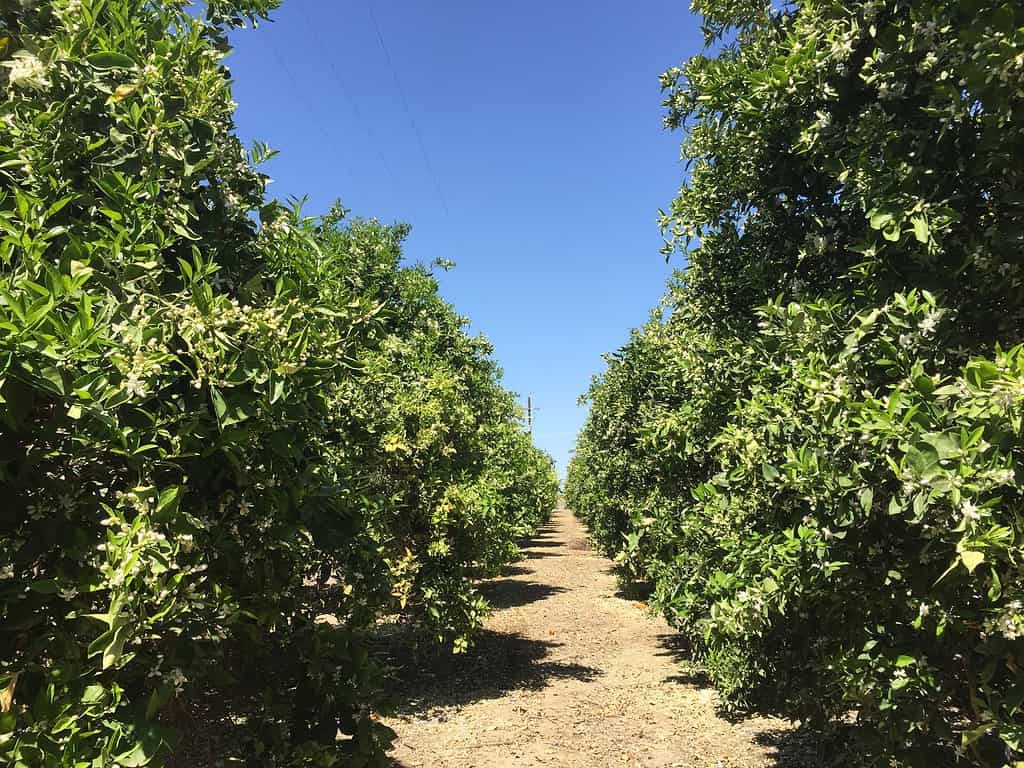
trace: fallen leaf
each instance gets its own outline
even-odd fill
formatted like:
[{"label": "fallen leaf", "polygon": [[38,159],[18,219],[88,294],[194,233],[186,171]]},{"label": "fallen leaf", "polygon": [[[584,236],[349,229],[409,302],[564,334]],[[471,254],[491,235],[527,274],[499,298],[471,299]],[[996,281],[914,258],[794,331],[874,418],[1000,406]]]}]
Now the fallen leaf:
[{"label": "fallen leaf", "polygon": [[10,712],[13,706],[14,693],[18,678],[20,673],[14,673],[5,689],[0,692],[0,712],[5,713]]}]

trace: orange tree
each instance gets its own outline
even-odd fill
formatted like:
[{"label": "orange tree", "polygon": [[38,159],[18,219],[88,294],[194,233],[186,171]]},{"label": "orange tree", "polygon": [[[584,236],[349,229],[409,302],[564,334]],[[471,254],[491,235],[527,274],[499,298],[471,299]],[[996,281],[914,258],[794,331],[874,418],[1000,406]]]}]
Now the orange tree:
[{"label": "orange tree", "polygon": [[229,29],[266,18],[273,0],[210,0],[198,16],[185,3],[138,0],[58,0],[3,5],[0,20],[0,497],[0,762],[21,766],[136,765],[230,759],[265,765],[381,765],[393,734],[375,718],[386,682],[363,638],[381,616],[403,613],[463,648],[484,609],[468,578],[515,555],[514,538],[542,517],[554,494],[549,464],[524,436],[483,341],[469,337],[425,270],[398,268],[403,230],[329,216],[319,221],[264,198],[265,179],[255,167],[270,154],[262,145],[246,152],[234,134],[230,81],[223,65]]},{"label": "orange tree", "polygon": [[855,739],[858,759],[869,765],[945,763],[1000,765],[1024,759],[1022,510],[1024,267],[1020,257],[1024,224],[1024,14],[1018,2],[930,0],[765,3],[700,0],[710,51],[664,74],[668,126],[685,128],[690,174],[663,221],[668,251],[687,246],[689,264],[670,288],[661,312],[633,336],[590,390],[593,406],[569,474],[568,497],[631,575],[653,582],[656,602],[694,640],[695,652],[731,705],[766,708]]}]

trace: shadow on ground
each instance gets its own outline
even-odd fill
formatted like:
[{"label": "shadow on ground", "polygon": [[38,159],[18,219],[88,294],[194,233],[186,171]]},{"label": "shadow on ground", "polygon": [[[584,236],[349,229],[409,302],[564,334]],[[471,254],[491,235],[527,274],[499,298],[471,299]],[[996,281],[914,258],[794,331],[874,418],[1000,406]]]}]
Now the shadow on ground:
[{"label": "shadow on ground", "polygon": [[806,728],[800,727],[794,730],[780,729],[763,731],[755,737],[755,742],[771,748],[772,768],[840,768],[851,764],[847,761],[852,755],[840,753],[829,756],[829,750],[822,747],[821,735]]},{"label": "shadow on ground", "polygon": [[659,648],[658,655],[672,658],[676,663],[690,663],[692,656],[692,647],[685,635],[680,632],[671,631],[657,636],[657,640]]},{"label": "shadow on ground", "polygon": [[[763,731],[755,736],[755,742],[773,750],[770,756],[772,768],[837,768],[846,764],[840,755],[838,762],[826,760],[821,734],[805,727],[799,727],[794,730],[782,727]],[[659,648],[657,655],[668,657],[679,667],[677,673],[666,678],[665,682],[705,689],[713,688],[711,680],[705,671],[693,661],[691,644],[682,633],[670,632],[657,636]],[[729,722],[738,723],[758,714],[730,711],[719,707],[718,715]],[[775,713],[762,713],[771,716]]]},{"label": "shadow on ground", "polygon": [[500,577],[505,578],[517,576],[531,575],[535,572],[533,569],[525,567],[521,565],[507,565],[502,568],[499,574]]},{"label": "shadow on ground", "polygon": [[657,636],[659,648],[655,655],[671,658],[678,668],[676,673],[666,678],[665,681],[683,685],[695,686],[701,688],[711,688],[711,681],[704,671],[699,668],[692,660],[690,644],[683,634],[671,632]]},{"label": "shadow on ground", "polygon": [[[545,557],[557,556],[557,553],[546,551],[560,546],[560,542],[552,538],[556,532],[555,528],[547,525],[540,528],[529,538],[524,538],[518,542],[521,557],[521,561]],[[502,576],[517,575],[517,574],[505,572],[523,567],[512,564],[503,569]]]},{"label": "shadow on ground", "polygon": [[[877,736],[868,728],[852,723],[838,726],[824,733],[804,726],[793,729],[770,729],[757,734],[754,741],[771,749],[772,768],[865,768],[889,763],[878,751]],[[967,761],[958,759],[954,745],[947,742],[928,745],[926,753],[918,755],[920,762],[915,764],[944,768],[968,765]],[[975,755],[978,765],[999,765],[1004,763],[1007,757],[1003,743],[993,739],[987,746],[991,751]]]},{"label": "shadow on ground", "polygon": [[631,580],[621,565],[616,564],[604,571],[614,576],[616,580],[616,591],[612,594],[617,598],[631,601],[646,602],[650,599],[654,592],[654,584],[650,582]]},{"label": "shadow on ground", "polygon": [[[816,745],[816,735],[802,728],[795,731],[786,731],[782,730],[766,731],[758,735],[755,740],[760,744],[773,748],[773,753],[768,757],[773,761],[765,768],[848,768],[841,758],[828,759],[822,756]],[[391,763],[392,768],[412,768],[409,765],[392,758]]]},{"label": "shadow on ground", "polygon": [[526,560],[559,556],[559,554],[555,552],[545,551],[525,551],[523,554],[523,559]]},{"label": "shadow on ground", "polygon": [[526,605],[566,591],[564,587],[538,582],[507,579],[499,579],[480,584],[477,589],[494,609],[501,609]]},{"label": "shadow on ground", "polygon": [[534,548],[558,548],[563,546],[563,542],[555,540],[542,538],[543,537],[538,537],[529,541],[525,548],[531,549]]},{"label": "shadow on ground", "polygon": [[410,716],[440,707],[463,706],[477,701],[499,697],[512,690],[539,690],[558,679],[592,680],[601,674],[600,670],[583,665],[546,660],[552,650],[562,644],[529,639],[517,634],[484,630],[479,634],[473,647],[463,654],[456,655],[444,651],[429,654],[428,660],[411,645],[403,648],[400,644],[391,646],[389,663],[396,669],[390,689],[401,693],[395,709],[400,716]]}]

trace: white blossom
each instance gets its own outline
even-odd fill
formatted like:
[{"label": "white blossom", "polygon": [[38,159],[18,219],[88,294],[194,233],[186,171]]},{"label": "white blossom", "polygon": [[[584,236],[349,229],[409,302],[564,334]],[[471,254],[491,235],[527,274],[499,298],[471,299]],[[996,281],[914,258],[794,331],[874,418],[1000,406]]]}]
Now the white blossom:
[{"label": "white blossom", "polygon": [[145,384],[135,373],[131,373],[127,378],[124,385],[125,392],[133,397],[140,398],[145,397],[147,393]]},{"label": "white blossom", "polygon": [[972,522],[977,521],[980,517],[980,513],[977,506],[969,499],[965,499],[961,505],[961,511],[965,520]]},{"label": "white blossom", "polygon": [[12,58],[2,64],[9,69],[9,83],[12,87],[33,90],[43,90],[50,84],[46,76],[46,66],[39,58],[25,50],[19,50],[13,54]]},{"label": "white blossom", "polygon": [[169,675],[168,679],[172,684],[177,692],[179,693],[183,690],[185,682],[189,681],[180,668],[174,668]]}]

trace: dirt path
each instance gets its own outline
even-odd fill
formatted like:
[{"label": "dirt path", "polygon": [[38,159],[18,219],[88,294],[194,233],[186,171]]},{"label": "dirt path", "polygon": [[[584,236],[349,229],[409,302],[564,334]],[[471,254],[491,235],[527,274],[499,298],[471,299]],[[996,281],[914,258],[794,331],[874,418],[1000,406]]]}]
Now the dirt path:
[{"label": "dirt path", "polygon": [[651,618],[641,604],[618,597],[610,562],[589,549],[584,529],[571,513],[561,510],[525,549],[525,559],[508,569],[505,577],[485,583],[484,592],[496,609],[473,651],[403,680],[406,701],[399,716],[388,722],[400,734],[394,757],[399,768],[517,768],[530,766],[600,768],[607,766],[723,768],[803,765],[793,754],[793,735],[785,722],[750,718],[733,724],[716,715],[714,692],[684,675],[677,635],[662,621]]}]

